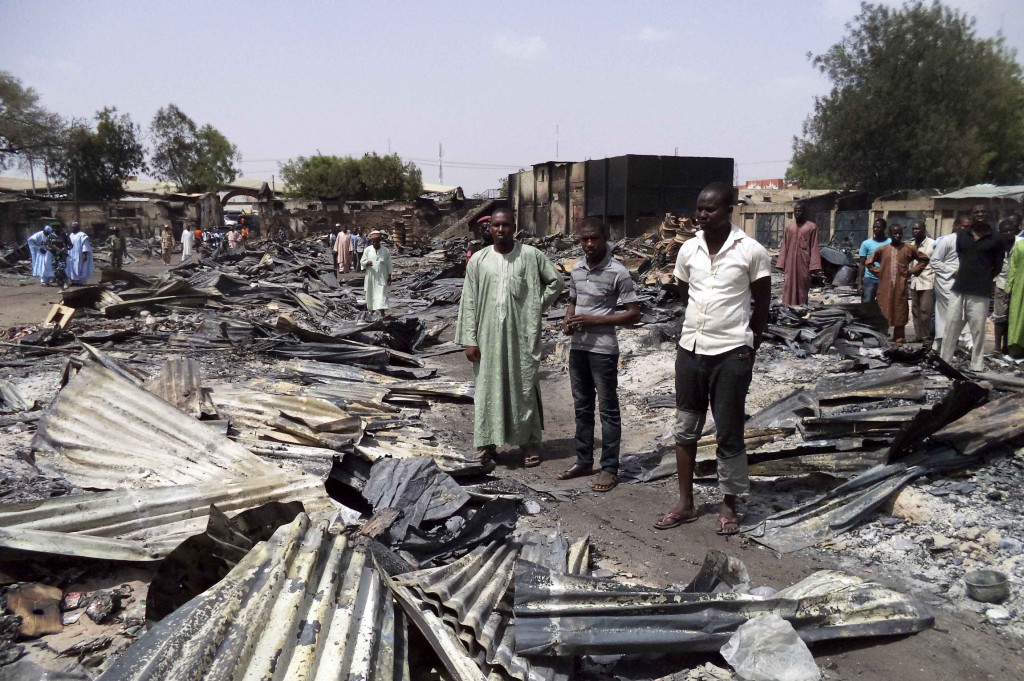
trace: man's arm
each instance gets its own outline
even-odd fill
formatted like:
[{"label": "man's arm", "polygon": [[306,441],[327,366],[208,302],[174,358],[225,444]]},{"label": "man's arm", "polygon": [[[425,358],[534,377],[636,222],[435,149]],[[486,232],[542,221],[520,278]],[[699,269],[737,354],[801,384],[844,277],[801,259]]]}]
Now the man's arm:
[{"label": "man's arm", "polygon": [[884,246],[875,250],[867,260],[865,266],[866,269],[876,276],[880,276],[880,268],[877,261],[878,259],[878,255]]},{"label": "man's arm", "polygon": [[576,299],[571,299],[567,308],[565,317],[563,318],[562,329],[563,334],[568,335],[572,335],[575,329],[569,321],[575,316],[576,304]]},{"label": "man's arm", "polygon": [[478,259],[474,257],[467,266],[461,298],[455,338],[455,342],[465,346],[465,355],[468,361],[474,363],[479,362],[481,357],[477,337],[477,317]]},{"label": "man's arm", "polygon": [[755,351],[759,348],[762,342],[762,336],[768,320],[771,295],[771,278],[768,276],[759,278],[750,284],[752,299],[752,309],[750,327],[753,333]]},{"label": "man's arm", "polygon": [[567,315],[566,322],[570,327],[580,328],[599,325],[604,326],[617,326],[634,324],[642,318],[639,302],[632,302],[625,305],[626,311],[605,315],[575,315],[575,303],[571,304],[570,311]]},{"label": "man's arm", "polygon": [[564,283],[561,275],[555,268],[549,259],[541,252],[537,250],[537,256],[539,260],[539,278],[544,287],[542,294],[542,309],[547,309],[556,302],[564,287]]},{"label": "man's arm", "polygon": [[688,282],[685,282],[678,278],[676,278],[676,282],[683,308],[686,308],[688,304],[689,294],[689,286]]}]

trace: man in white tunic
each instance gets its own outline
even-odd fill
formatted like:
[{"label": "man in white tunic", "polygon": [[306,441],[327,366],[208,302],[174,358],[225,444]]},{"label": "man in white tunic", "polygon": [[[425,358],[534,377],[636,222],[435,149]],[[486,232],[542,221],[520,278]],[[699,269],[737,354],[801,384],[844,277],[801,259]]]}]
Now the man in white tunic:
[{"label": "man in white tunic", "polygon": [[182,252],[181,257],[181,262],[185,262],[191,256],[195,238],[192,230],[186,225],[182,232],[181,237]]},{"label": "man in white tunic", "polygon": [[47,247],[47,240],[53,230],[49,225],[31,235],[27,241],[30,252],[32,264],[32,276],[39,277],[41,284],[49,286],[54,277],[53,266],[53,255]]},{"label": "man in white tunic", "polygon": [[483,464],[491,463],[499,444],[522,446],[525,467],[540,464],[543,421],[538,375],[541,358],[542,313],[558,298],[564,286],[562,278],[545,255],[536,248],[515,242],[512,214],[507,208],[501,208],[492,213],[491,228],[494,244],[475,253],[467,265],[455,342],[465,345],[466,358],[474,364],[475,390],[474,445]]},{"label": "man in white tunic", "polygon": [[361,256],[360,263],[365,272],[364,286],[367,309],[370,313],[381,312],[388,309],[388,288],[391,282],[393,269],[390,254],[386,246],[381,243],[382,235],[380,231],[374,230],[369,235],[370,245],[366,246]]},{"label": "man in white tunic", "polygon": [[67,268],[67,275],[72,284],[85,285],[93,273],[93,251],[89,237],[80,227],[78,223],[74,222],[71,227],[70,241],[71,247],[68,257]]},{"label": "man in white tunic", "polygon": [[933,286],[935,321],[935,333],[936,351],[941,348],[947,323],[947,308],[952,296],[952,289],[955,275],[959,267],[959,259],[956,249],[956,238],[959,231],[964,228],[970,228],[971,220],[969,215],[964,214],[959,216],[954,224],[952,233],[936,240],[933,252],[929,262],[934,274]]}]

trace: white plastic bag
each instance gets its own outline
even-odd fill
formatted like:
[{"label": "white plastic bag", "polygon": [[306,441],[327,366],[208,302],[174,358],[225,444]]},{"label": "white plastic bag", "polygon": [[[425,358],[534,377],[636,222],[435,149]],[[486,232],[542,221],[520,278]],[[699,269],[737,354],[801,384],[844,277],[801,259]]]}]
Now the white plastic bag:
[{"label": "white plastic bag", "polygon": [[751,619],[741,625],[721,650],[722,655],[740,677],[748,681],[820,681],[821,674],[809,650],[790,623],[775,613]]}]

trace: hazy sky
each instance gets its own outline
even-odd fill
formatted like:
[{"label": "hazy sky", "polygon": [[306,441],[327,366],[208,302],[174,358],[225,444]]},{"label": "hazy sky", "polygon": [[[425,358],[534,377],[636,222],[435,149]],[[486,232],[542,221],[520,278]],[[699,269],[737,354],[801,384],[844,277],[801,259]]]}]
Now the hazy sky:
[{"label": "hazy sky", "polygon": [[[791,153],[791,142],[811,108],[814,96],[827,93],[828,84],[809,64],[807,52],[819,53],[840,39],[860,4],[855,0],[744,2],[412,2],[65,2],[0,0],[0,66],[38,91],[45,106],[66,116],[90,116],[105,105],[116,106],[146,128],[158,107],[174,102],[199,123],[212,123],[240,148],[244,176],[269,179],[284,159],[317,153],[345,155],[393,151],[419,164],[426,182],[438,182],[438,143],[444,145],[444,181],[472,192],[497,187],[501,176],[517,168],[549,160],[579,160],[631,153],[735,157],[740,180],[783,176]],[[988,37],[1001,30],[1019,54],[1024,53],[1024,19],[1019,0],[958,0],[952,4],[976,16],[978,33]]]}]

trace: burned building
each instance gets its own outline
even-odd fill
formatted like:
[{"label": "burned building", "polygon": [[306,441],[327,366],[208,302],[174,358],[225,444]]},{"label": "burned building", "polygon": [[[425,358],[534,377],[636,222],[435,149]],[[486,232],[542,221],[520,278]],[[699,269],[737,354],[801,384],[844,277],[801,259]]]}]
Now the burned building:
[{"label": "burned building", "polygon": [[537,235],[569,233],[586,217],[599,217],[606,221],[615,237],[636,236],[660,224],[665,214],[692,215],[698,194],[709,183],[718,181],[733,184],[734,162],[732,158],[625,155],[605,159],[576,162],[546,162],[509,176],[509,193],[518,229]]}]

